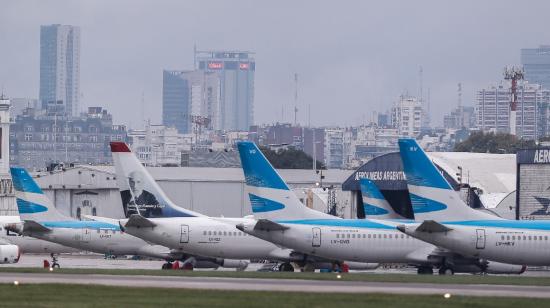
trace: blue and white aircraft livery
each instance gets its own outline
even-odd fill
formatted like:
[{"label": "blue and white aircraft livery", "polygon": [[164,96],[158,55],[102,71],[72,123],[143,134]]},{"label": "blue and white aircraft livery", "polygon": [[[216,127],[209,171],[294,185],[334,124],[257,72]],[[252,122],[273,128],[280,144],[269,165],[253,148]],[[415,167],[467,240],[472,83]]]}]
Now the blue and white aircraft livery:
[{"label": "blue and white aircraft livery", "polygon": [[407,234],[417,238],[468,256],[483,258],[506,263],[526,265],[550,265],[550,221],[534,221],[506,220],[468,207],[460,198],[443,176],[437,169],[414,139],[401,139],[399,143],[400,151],[412,200],[415,217],[420,223],[400,225],[398,228]]},{"label": "blue and white aircraft livery", "polygon": [[363,177],[360,181],[360,185],[362,197],[363,206],[366,218],[379,219],[404,219],[404,217],[397,213],[390,205],[376,185],[372,180]]},{"label": "blue and white aircraft livery", "polygon": [[81,221],[61,214],[53,205],[26,170],[20,168],[10,167],[14,187],[16,191],[16,201],[23,226],[18,231],[22,234],[82,250],[111,255],[139,255],[168,260],[188,260],[198,267],[210,267],[227,266],[224,261],[208,258],[191,258],[182,252],[158,245],[152,245],[141,239],[133,236],[122,231],[116,219],[101,218],[101,221]]},{"label": "blue and white aircraft livery", "polygon": [[[487,271],[476,259],[463,257],[400,233],[392,221],[361,219],[342,219],[310,209],[301,203],[253,142],[239,142],[238,148],[245,177],[247,192],[249,196],[255,221],[243,222],[237,228],[265,240],[309,254],[334,259],[351,260],[361,262],[394,263],[405,263],[417,265],[420,273],[430,273],[433,266],[439,267],[444,264],[446,258],[457,258],[455,271],[474,272]],[[512,269],[508,266],[500,272],[518,273],[522,270],[521,266]]]},{"label": "blue and white aircraft livery", "polygon": [[[117,142],[111,142],[111,149],[123,200],[125,190],[130,190],[126,207],[129,218],[120,222],[126,232],[153,243],[184,251],[188,253],[207,257],[237,259],[276,260],[283,261],[279,270],[288,271],[294,271],[291,261],[310,270],[320,266],[330,267],[331,260],[316,258],[309,258],[305,255],[249,235],[237,229],[235,225],[248,222],[253,220],[249,218],[212,218],[176,205],[169,199],[125,143]],[[376,264],[353,264],[358,268],[376,268]],[[135,202],[147,191],[148,197],[142,199],[148,202]],[[162,213],[163,218],[156,217]],[[171,214],[175,217],[165,217]],[[139,180],[135,179],[139,173]]]}]

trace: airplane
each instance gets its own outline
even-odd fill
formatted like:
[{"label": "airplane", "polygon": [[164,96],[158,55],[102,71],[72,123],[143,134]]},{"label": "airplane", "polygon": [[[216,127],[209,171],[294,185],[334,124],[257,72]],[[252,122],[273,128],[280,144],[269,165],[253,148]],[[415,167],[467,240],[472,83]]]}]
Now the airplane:
[{"label": "airplane", "polygon": [[[246,190],[250,198],[254,219],[238,224],[237,228],[247,233],[285,247],[308,254],[331,259],[351,260],[356,262],[397,263],[416,265],[419,274],[433,274],[433,267],[443,268],[440,274],[449,274],[443,266],[448,258],[456,258],[454,272],[474,272],[487,271],[473,258],[468,258],[400,233],[392,220],[344,219],[316,211],[303,205],[253,142],[244,141],[237,144],[245,177]],[[502,273],[519,272],[523,268],[491,263],[491,270]],[[415,221],[405,220],[397,220],[400,224]]]},{"label": "airplane", "polygon": [[[311,271],[317,268],[330,268],[335,261],[329,259],[314,257],[288,249],[249,235],[237,229],[235,225],[254,221],[250,218],[213,218],[175,205],[167,196],[124,142],[111,142],[111,149],[124,211],[128,219],[119,221],[124,231],[147,241],[193,254],[218,258],[265,260],[276,260],[282,262],[279,267],[279,271],[295,271],[292,262],[306,271]],[[378,264],[362,264],[348,262],[349,268],[362,269],[377,268]]]},{"label": "airplane", "polygon": [[[444,253],[445,249],[441,249],[440,254],[447,255],[443,260],[439,268],[440,274],[453,274],[457,271],[477,273],[480,272],[494,274],[522,274],[527,267],[510,264],[499,263],[484,259],[468,257],[449,251]],[[376,221],[380,219],[389,219],[393,221],[384,221],[382,222],[397,226],[400,225],[399,220],[404,220],[405,218],[395,212],[391,206],[384,197],[374,182],[365,178],[360,180],[360,186],[363,197],[363,201],[365,208],[366,217]],[[417,196],[413,195],[411,198],[416,202],[412,202],[413,206],[413,215],[421,217],[426,213],[424,208],[420,207],[417,201]]]},{"label": "airplane", "polygon": [[221,266],[228,267],[242,268],[246,266],[240,261],[190,256],[183,252],[158,245],[154,245],[124,232],[120,227],[117,220],[105,218],[101,221],[81,221],[64,215],[59,212],[25,169],[11,166],[10,170],[14,187],[16,192],[16,201],[22,223],[9,226],[8,229],[24,235],[52,242],[82,250],[109,255],[139,255],[168,261],[163,265],[163,269],[171,267],[171,260],[184,260],[184,265],[191,263],[196,267],[217,267]]},{"label": "airplane", "polygon": [[516,220],[508,220],[483,212],[471,208],[465,204],[451,186],[434,165],[414,139],[400,139],[398,142],[413,206],[418,223],[398,225],[398,229],[406,234],[441,247],[469,256],[487,259],[510,264],[546,266],[550,264],[550,221],[540,220],[536,221]]},{"label": "airplane", "polygon": [[378,219],[406,219],[396,212],[391,206],[382,194],[376,185],[372,180],[363,177],[360,181],[360,186],[364,211],[367,218]]}]

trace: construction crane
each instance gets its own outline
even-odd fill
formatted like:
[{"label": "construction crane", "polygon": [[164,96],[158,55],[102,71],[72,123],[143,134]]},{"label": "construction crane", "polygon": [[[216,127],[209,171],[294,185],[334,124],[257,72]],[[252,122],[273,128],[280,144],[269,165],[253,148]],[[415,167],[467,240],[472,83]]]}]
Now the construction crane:
[{"label": "construction crane", "polygon": [[505,80],[511,80],[511,90],[510,113],[509,122],[510,130],[510,134],[516,135],[516,122],[517,100],[517,80],[524,80],[524,72],[522,68],[514,66],[510,66],[505,68],[504,72],[504,76]]}]

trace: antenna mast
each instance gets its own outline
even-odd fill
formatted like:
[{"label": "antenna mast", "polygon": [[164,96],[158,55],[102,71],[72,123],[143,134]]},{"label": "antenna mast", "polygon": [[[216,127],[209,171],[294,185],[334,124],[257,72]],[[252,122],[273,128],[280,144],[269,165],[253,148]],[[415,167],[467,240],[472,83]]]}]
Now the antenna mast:
[{"label": "antenna mast", "polygon": [[517,100],[517,80],[524,80],[524,73],[522,68],[513,66],[510,66],[505,68],[504,72],[504,76],[505,80],[511,80],[511,85],[510,92],[511,96],[510,105],[510,116],[509,118],[510,134],[516,135],[516,122]]}]

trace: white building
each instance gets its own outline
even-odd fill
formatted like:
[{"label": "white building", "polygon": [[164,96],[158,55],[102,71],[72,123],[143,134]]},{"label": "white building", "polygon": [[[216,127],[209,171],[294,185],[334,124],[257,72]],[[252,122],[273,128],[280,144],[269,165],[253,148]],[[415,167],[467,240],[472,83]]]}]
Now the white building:
[{"label": "white building", "polygon": [[130,130],[128,134],[130,146],[141,162],[149,166],[179,166],[181,162],[181,151],[190,151],[194,142],[195,134],[180,134],[175,127],[166,127],[163,125],[157,125],[147,124],[144,130]]},{"label": "white building", "polygon": [[[517,97],[518,103],[516,117],[516,135],[521,138],[533,140],[548,134],[548,106],[550,102],[550,90],[544,89],[539,85],[525,82],[519,82],[517,89]],[[477,91],[476,98],[477,128],[485,132],[506,133],[510,132],[509,122],[511,93],[510,95],[510,82],[502,82],[497,86],[491,86]]]},{"label": "white building", "polygon": [[344,129],[340,128],[326,128],[325,131],[325,135],[324,142],[325,140],[324,150],[325,166],[329,169],[338,169],[343,168],[344,160]]},{"label": "white building", "polygon": [[417,137],[420,133],[423,124],[422,119],[422,104],[417,99],[413,97],[409,97],[401,96],[399,101],[393,106],[392,111],[392,126],[398,129],[398,135],[405,137]]}]

